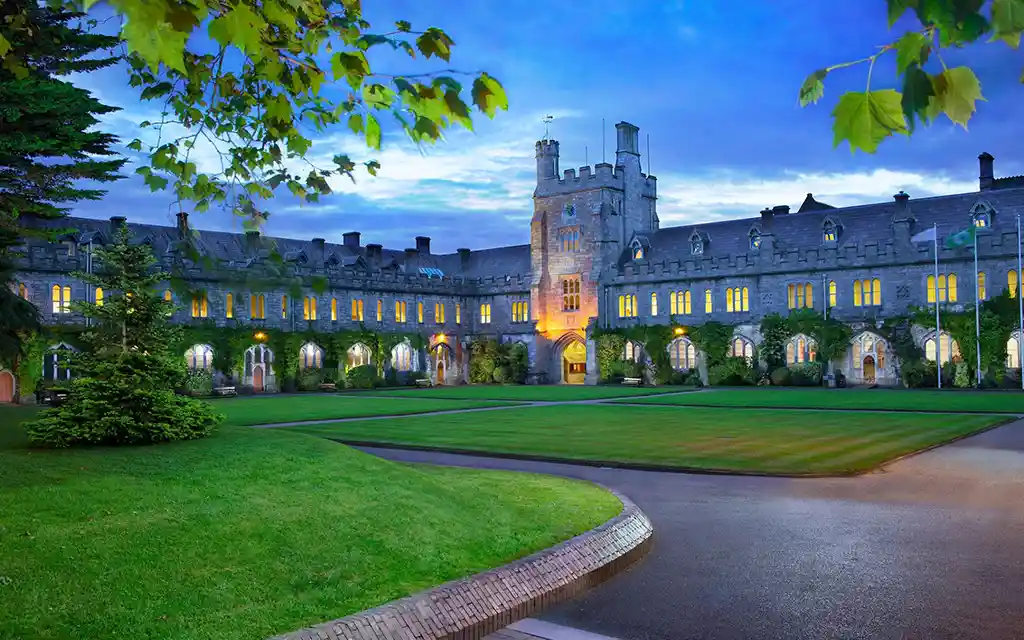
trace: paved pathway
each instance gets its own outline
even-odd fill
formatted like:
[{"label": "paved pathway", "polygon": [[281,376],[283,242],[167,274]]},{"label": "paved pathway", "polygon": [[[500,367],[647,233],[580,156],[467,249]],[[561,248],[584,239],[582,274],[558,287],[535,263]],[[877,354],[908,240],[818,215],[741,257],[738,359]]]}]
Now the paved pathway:
[{"label": "paved pathway", "polygon": [[641,564],[600,587],[539,616],[545,621],[625,640],[731,638],[782,639],[1011,639],[1024,636],[1024,422],[1020,421],[893,464],[865,477],[833,479],[797,479],[694,475],[593,468],[570,465],[384,449],[365,449],[394,460],[548,473],[597,481],[631,496],[655,525],[655,548]]}]

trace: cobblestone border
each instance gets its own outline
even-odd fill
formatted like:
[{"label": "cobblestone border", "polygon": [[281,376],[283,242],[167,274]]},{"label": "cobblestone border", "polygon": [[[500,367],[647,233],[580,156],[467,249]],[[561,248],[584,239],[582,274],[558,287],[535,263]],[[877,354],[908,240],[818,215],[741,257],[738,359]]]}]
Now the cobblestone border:
[{"label": "cobblestone border", "polygon": [[476,640],[554,604],[574,597],[625,569],[646,554],[652,543],[653,528],[645,514],[630,500],[617,492],[611,491],[624,505],[619,515],[598,527],[552,547],[503,566],[441,585],[432,589],[336,620],[275,637],[270,640]]}]

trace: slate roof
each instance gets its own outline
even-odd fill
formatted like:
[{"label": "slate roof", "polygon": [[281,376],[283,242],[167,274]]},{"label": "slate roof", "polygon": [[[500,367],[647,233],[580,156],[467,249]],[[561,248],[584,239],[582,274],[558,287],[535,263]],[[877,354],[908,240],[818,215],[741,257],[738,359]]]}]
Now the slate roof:
[{"label": "slate roof", "polygon": [[[324,264],[366,269],[371,263],[366,244],[356,248],[337,243],[324,243],[322,251],[310,240],[262,236],[260,245],[253,245],[245,233],[200,230],[193,238],[195,246],[202,253],[230,266],[245,268],[269,257],[271,245],[287,261],[314,267]],[[491,277],[498,278],[522,276],[529,277],[531,270],[529,245],[514,245],[470,252],[468,260],[463,266],[463,257],[457,253],[443,254],[416,254],[415,265],[410,262],[405,250],[382,249],[378,267],[416,273],[421,268],[441,269],[445,276],[473,279]],[[157,257],[175,252],[181,240],[177,227],[135,223],[127,221],[135,242],[149,242]],[[74,228],[73,238],[80,243],[94,242],[105,243],[113,236],[113,223],[108,220],[72,217],[47,224],[51,228]]]},{"label": "slate roof", "polygon": [[[770,227],[773,237],[775,250],[797,250],[821,247],[824,221],[829,218],[843,227],[838,238],[838,246],[875,241],[884,244],[892,241],[891,222],[899,204],[894,201],[882,203],[806,211],[772,216]],[[969,193],[908,200],[908,206],[915,219],[914,234],[937,223],[940,238],[963,229],[971,223],[970,208],[979,200],[987,201],[995,211],[991,225],[996,232],[1016,232],[1016,214],[1024,215],[1024,187],[995,189]],[[760,216],[702,224],[663,228],[651,236],[651,250],[648,258],[652,261],[692,259],[690,240],[695,230],[705,239],[704,258],[742,255],[750,252],[750,230],[756,227],[766,234],[769,229]]]}]

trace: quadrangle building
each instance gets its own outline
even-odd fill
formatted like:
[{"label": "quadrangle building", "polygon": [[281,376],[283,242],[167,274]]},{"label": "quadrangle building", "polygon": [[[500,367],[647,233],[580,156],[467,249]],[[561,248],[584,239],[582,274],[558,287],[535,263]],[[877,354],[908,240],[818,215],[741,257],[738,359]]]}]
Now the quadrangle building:
[{"label": "quadrangle building", "polygon": [[[932,243],[913,243],[911,237],[936,225],[940,239],[974,224],[977,232],[980,299],[1019,286],[1017,216],[1024,213],[1024,176],[995,178],[991,154],[980,154],[978,192],[914,199],[901,191],[887,202],[836,209],[808,194],[797,212],[784,205],[764,209],[757,217],[661,228],[657,211],[657,179],[641,172],[637,126],[621,121],[617,126],[615,163],[559,171],[559,142],[546,139],[536,143],[536,186],[529,244],[436,255],[427,237],[417,237],[411,248],[393,249],[362,243],[359,232],[344,233],[341,243],[264,237],[258,233],[193,232],[184,213],[175,227],[75,218],[60,224],[77,230],[52,244],[29,244],[19,265],[17,291],[39,307],[47,324],[81,323],[68,304],[103,296],[69,275],[89,268],[92,249],[110,239],[116,225],[128,224],[136,241],[148,242],[162,265],[185,264],[188,280],[203,293],[178,303],[174,321],[215,320],[218,324],[327,332],[364,326],[372,331],[422,334],[426,348],[418,354],[407,342],[394,348],[387,366],[443,385],[467,380],[469,343],[480,336],[527,345],[531,382],[594,384],[597,380],[596,350],[587,330],[663,323],[698,325],[711,319],[736,326],[730,355],[756,357],[761,317],[770,313],[810,307],[855,326],[850,349],[833,367],[853,382],[896,383],[895,357],[883,338],[872,331],[882,319],[937,300],[954,312],[976,301],[972,249],[939,249],[940,277],[934,276]],[[305,290],[300,300],[286,291],[246,290],[231,273],[259,274],[274,247],[304,283],[327,279],[326,291]],[[257,391],[275,390],[273,352],[255,340],[238,377]],[[914,337],[929,359],[949,360],[959,347],[946,335],[915,326]],[[701,370],[702,356],[684,335],[668,347],[674,368]],[[178,255],[178,241],[187,234],[221,268],[209,272]],[[786,347],[790,364],[814,360],[815,344],[808,336],[796,335]],[[299,351],[300,367],[322,367],[323,349],[308,343]],[[196,345],[183,355],[192,367],[210,367],[210,346]],[[0,401],[10,401],[18,391],[11,371],[0,371]],[[348,353],[348,366],[369,363],[370,351],[357,343]],[[51,356],[44,363],[44,379],[71,376]],[[1010,367],[1020,350],[1018,333],[1008,343]]]}]

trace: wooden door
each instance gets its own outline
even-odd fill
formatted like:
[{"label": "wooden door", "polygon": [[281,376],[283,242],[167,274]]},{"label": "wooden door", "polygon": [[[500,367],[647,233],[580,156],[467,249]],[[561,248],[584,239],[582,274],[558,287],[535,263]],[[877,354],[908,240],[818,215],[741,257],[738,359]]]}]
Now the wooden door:
[{"label": "wooden door", "polygon": [[14,379],[12,374],[8,371],[2,371],[0,374],[0,403],[8,403],[13,402],[14,396]]}]

